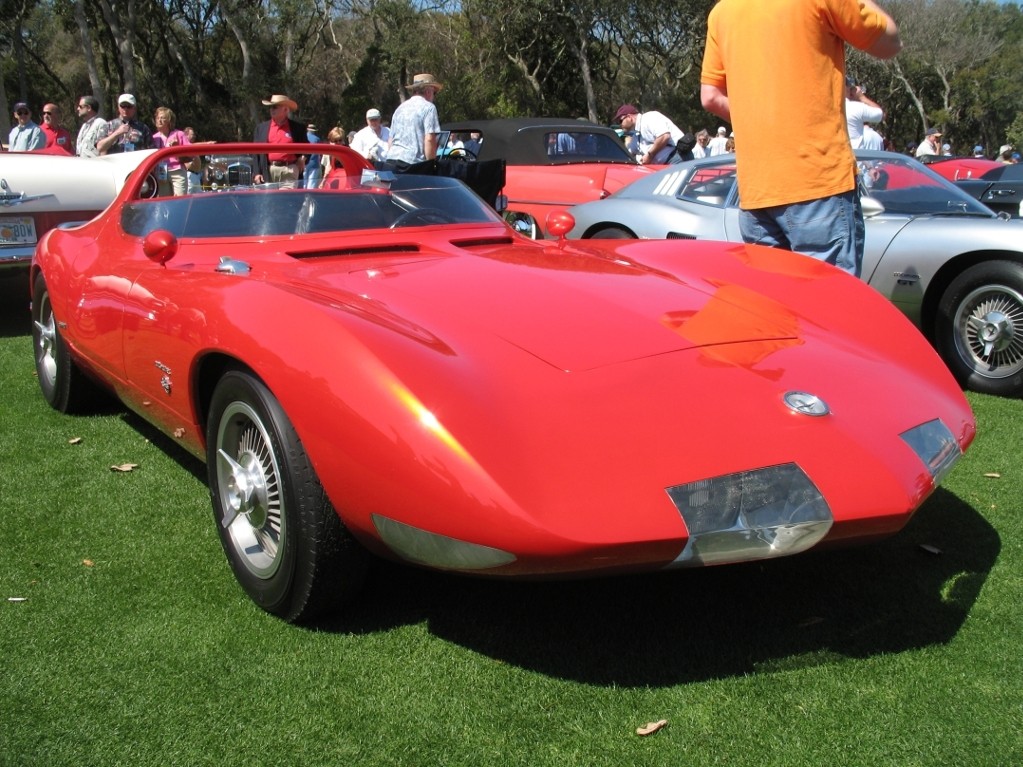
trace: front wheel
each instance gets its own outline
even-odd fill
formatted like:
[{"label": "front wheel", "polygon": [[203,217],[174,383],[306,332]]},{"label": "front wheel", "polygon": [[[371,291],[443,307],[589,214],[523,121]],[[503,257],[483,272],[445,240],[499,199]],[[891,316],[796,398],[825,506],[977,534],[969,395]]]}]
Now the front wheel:
[{"label": "front wheel", "polygon": [[45,278],[40,272],[36,277],[33,286],[32,315],[32,338],[37,377],[42,395],[50,406],[63,413],[73,413],[85,411],[96,398],[97,388],[82,372],[72,357],[55,317]]},{"label": "front wheel", "polygon": [[255,376],[242,371],[229,371],[217,384],[211,403],[207,429],[207,467],[215,519],[221,542],[236,578],[249,596],[262,608],[291,622],[304,621],[335,611],[362,587],[369,554],[354,540],[329,502],[298,436],[275,396]]},{"label": "front wheel", "polygon": [[936,324],[936,347],[950,369],[963,386],[974,391],[996,395],[1017,397],[1023,395],[1023,265],[1008,261],[991,261],[976,265],[966,270],[950,284],[940,300]]}]

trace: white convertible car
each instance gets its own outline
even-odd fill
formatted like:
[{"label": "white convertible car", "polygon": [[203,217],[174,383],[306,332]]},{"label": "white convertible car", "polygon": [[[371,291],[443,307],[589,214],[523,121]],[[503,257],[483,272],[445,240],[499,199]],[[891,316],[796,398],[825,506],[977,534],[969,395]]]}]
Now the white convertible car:
[{"label": "white convertible car", "polygon": [[91,158],[82,158],[37,152],[0,154],[0,269],[28,263],[31,259],[38,239],[47,231],[63,223],[89,220],[106,208],[134,170],[153,150],[148,150]]}]

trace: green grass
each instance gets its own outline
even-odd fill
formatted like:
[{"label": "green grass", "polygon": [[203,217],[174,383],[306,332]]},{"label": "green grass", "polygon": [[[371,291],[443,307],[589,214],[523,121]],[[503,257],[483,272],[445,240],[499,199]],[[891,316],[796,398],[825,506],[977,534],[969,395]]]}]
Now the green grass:
[{"label": "green grass", "polygon": [[[390,566],[376,567],[364,596],[345,617],[314,630],[292,627],[259,611],[236,586],[217,541],[202,466],[116,406],[92,417],[64,417],[47,408],[36,389],[26,313],[27,289],[17,278],[0,281],[0,765],[13,767],[75,765],[557,765],[1018,765],[1023,763],[1023,599],[1022,402],[971,395],[981,431],[971,451],[901,534],[879,544],[764,563],[640,577],[549,584],[490,582]],[[669,726],[650,737],[636,737],[635,727],[664,718]],[[110,465],[138,463],[131,473],[112,472]]]}]

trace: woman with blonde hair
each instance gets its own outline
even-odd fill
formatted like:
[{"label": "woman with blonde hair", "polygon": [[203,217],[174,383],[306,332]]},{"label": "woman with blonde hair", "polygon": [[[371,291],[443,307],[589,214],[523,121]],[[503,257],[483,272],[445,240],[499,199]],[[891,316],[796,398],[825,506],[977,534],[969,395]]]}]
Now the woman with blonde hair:
[{"label": "woman with blonde hair", "polygon": [[[175,114],[170,108],[160,107],[155,110],[154,119],[156,129],[153,134],[153,143],[156,148],[190,145],[190,141],[183,131],[175,129]],[[158,171],[158,187],[160,196],[181,196],[186,195],[188,184],[186,167],[174,157],[160,164]]]}]

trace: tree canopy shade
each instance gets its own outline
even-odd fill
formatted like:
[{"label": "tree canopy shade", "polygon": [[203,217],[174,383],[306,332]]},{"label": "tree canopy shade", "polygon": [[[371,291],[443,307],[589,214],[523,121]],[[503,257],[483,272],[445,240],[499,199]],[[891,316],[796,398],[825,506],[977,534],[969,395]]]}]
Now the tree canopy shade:
[{"label": "tree canopy shade", "polygon": [[[0,0],[1,100],[6,125],[13,101],[26,100],[36,113],[47,100],[63,105],[67,123],[77,96],[93,93],[111,115],[119,92],[134,92],[140,100],[140,116],[148,119],[159,105],[176,111],[179,126],[193,125],[202,139],[250,138],[254,123],[266,116],[259,100],[284,92],[300,103],[298,117],[321,127],[361,128],[367,107],[379,107],[386,117],[408,95],[404,87],[416,72],[432,72],[447,86],[437,101],[443,120],[539,115],[584,118],[607,123],[619,104],[627,102],[666,113],[685,129],[716,128],[716,121],[700,107],[699,78],[707,14],[714,0],[667,0],[654,4],[632,0],[525,0],[505,4],[485,0],[38,0]],[[851,50],[847,66],[887,111],[882,131],[898,148],[919,140],[927,126],[938,125],[955,148],[966,154],[976,144],[1023,143],[1023,13],[1018,5],[984,0],[887,0],[883,3],[900,25],[906,48],[894,61],[882,63]]]}]

